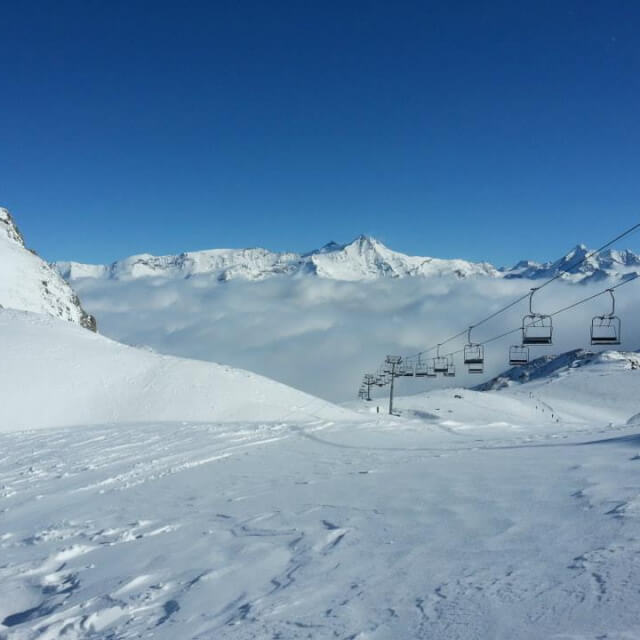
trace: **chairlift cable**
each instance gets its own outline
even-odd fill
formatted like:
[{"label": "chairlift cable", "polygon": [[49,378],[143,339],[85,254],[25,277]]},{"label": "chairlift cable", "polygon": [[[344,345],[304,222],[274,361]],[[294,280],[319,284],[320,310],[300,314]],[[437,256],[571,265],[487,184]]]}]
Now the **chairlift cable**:
[{"label": "chairlift cable", "polygon": [[[550,316],[554,317],[607,293],[608,291],[616,289],[640,278],[640,275],[634,275],[634,276],[594,294],[584,298],[549,314]],[[514,329],[509,330],[497,336],[495,336],[479,343],[481,345],[485,345],[522,330],[522,327],[520,326]],[[453,356],[464,352],[464,347],[456,351],[445,354],[447,356]]]},{"label": "chairlift cable", "polygon": [[[632,233],[640,228],[640,221],[597,249],[587,254],[574,264],[563,267],[561,271],[539,286],[535,288],[539,290],[545,287],[561,277],[565,273],[580,266],[590,258],[609,247],[621,239]],[[530,291],[484,318],[469,326],[476,327],[481,325],[496,317],[530,296]],[[448,343],[465,334],[468,330],[466,329],[440,342],[440,346]],[[412,358],[419,357],[428,353],[437,348],[437,344],[406,358]]]}]

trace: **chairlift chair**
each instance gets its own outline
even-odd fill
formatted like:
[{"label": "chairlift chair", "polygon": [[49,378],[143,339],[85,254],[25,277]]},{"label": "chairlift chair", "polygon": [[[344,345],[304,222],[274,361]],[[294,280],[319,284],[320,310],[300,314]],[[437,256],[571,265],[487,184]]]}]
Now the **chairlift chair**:
[{"label": "chairlift chair", "polygon": [[532,288],[529,297],[529,314],[524,316],[522,324],[522,345],[548,345],[552,344],[552,333],[553,329],[551,316],[534,312],[532,309],[532,299],[537,288]]},{"label": "chairlift chair", "polygon": [[453,357],[452,355],[448,355],[450,356],[446,356],[447,364],[447,369],[444,373],[444,376],[449,377],[455,377],[456,373],[456,370]]},{"label": "chairlift chair", "polygon": [[406,377],[413,377],[414,375],[414,367],[410,365],[406,364],[402,364],[400,370],[399,375]]},{"label": "chairlift chair", "polygon": [[415,377],[426,377],[428,374],[428,365],[418,360],[415,367],[415,371],[414,373]]},{"label": "chairlift chair", "polygon": [[469,327],[468,332],[468,342],[464,348],[464,364],[468,366],[468,373],[481,374],[484,370],[484,346],[480,344],[471,342],[471,331],[473,327]]},{"label": "chairlift chair", "polygon": [[435,371],[434,364],[435,363],[431,362],[427,364],[427,377],[437,377],[437,372]]},{"label": "chairlift chair", "polygon": [[433,369],[435,373],[446,373],[448,368],[448,364],[449,364],[447,356],[440,356],[440,345],[437,345],[437,355],[433,359]]},{"label": "chairlift chair", "polygon": [[613,290],[609,289],[612,300],[612,309],[610,313],[596,316],[592,319],[590,335],[591,335],[591,345],[617,345],[621,344],[621,321],[619,317],[615,316],[615,300]]},{"label": "chairlift chair", "polygon": [[514,345],[510,347],[509,354],[509,364],[513,366],[521,366],[529,363],[529,348],[526,346]]}]

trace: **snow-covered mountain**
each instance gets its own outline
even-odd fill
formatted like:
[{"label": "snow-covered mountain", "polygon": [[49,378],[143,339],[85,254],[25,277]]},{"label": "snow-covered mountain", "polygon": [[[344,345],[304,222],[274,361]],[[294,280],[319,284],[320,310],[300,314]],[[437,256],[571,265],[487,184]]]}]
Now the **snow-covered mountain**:
[{"label": "snow-covered mountain", "polygon": [[0,306],[48,314],[61,319],[73,322],[95,331],[96,327],[95,319],[84,311],[77,296],[69,285],[54,268],[41,259],[34,251],[26,248],[23,237],[9,212],[5,208],[0,208]]},{"label": "snow-covered mountain", "polygon": [[564,256],[554,262],[539,263],[525,260],[508,269],[502,269],[505,278],[517,278],[546,279],[563,272],[564,280],[581,282],[604,280],[610,277],[627,278],[640,273],[640,256],[629,250],[619,250],[608,249],[598,254],[588,257],[593,251],[583,244],[579,244]]},{"label": "snow-covered mountain", "polygon": [[524,260],[512,267],[499,269],[486,262],[476,263],[460,259],[444,259],[408,255],[392,250],[374,238],[362,235],[350,243],[342,245],[331,241],[320,249],[303,254],[291,252],[280,253],[261,248],[241,249],[215,249],[162,256],[146,254],[135,255],[108,265],[85,264],[76,262],[58,262],[54,266],[66,280],[71,281],[83,278],[96,278],[126,280],[149,277],[187,278],[196,275],[205,275],[222,282],[234,279],[259,280],[278,275],[297,276],[309,275],[329,279],[345,281],[364,281],[382,278],[429,277],[450,276],[465,278],[480,276],[498,278],[547,278],[562,272],[568,281],[584,282],[609,278],[624,278],[640,272],[640,257],[632,252],[608,250],[589,258],[577,268],[571,268],[591,251],[583,245],[579,245],[557,261],[540,263]]},{"label": "snow-covered mountain", "polygon": [[350,243],[342,245],[332,242],[317,250],[302,254],[296,253],[279,253],[260,248],[246,249],[216,249],[165,256],[155,256],[147,254],[136,255],[107,265],[91,265],[74,262],[58,262],[55,266],[65,279],[72,280],[89,277],[125,280],[153,276],[159,276],[183,278],[201,274],[207,274],[220,281],[235,279],[258,280],[277,275],[299,276],[310,275],[330,279],[352,281],[372,280],[383,277],[439,276],[450,275],[462,278],[473,276],[500,276],[500,272],[489,263],[474,263],[463,260],[445,260],[427,257],[410,256],[391,250],[376,239],[366,236],[360,236]]}]

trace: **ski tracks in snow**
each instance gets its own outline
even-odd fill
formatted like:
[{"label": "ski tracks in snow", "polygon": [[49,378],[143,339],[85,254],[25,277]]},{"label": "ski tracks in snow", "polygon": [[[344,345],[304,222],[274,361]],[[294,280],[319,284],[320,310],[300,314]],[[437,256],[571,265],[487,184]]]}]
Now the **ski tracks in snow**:
[{"label": "ski tracks in snow", "polygon": [[635,607],[640,579],[640,469],[633,435],[605,440],[599,427],[569,432],[507,434],[488,441],[476,432],[463,439],[429,425],[319,424],[224,425],[190,424],[112,425],[0,436],[0,637],[14,640],[107,638],[122,640],[137,638],[338,639],[445,638],[621,638],[640,631]]}]

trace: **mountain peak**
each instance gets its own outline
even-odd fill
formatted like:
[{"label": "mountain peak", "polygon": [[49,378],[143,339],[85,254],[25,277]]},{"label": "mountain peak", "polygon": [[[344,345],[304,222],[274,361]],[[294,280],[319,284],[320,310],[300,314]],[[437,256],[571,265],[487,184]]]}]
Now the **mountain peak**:
[{"label": "mountain peak", "polygon": [[343,247],[347,249],[350,247],[357,247],[360,251],[373,250],[377,250],[381,248],[386,249],[385,245],[372,236],[361,234],[360,233],[353,241]]},{"label": "mountain peak", "polygon": [[76,294],[53,267],[41,259],[36,252],[26,248],[23,237],[8,210],[0,207],[0,262],[2,266],[2,277],[0,281],[0,307],[10,308],[47,314],[58,318],[77,323],[86,328],[96,331],[95,319],[84,311]]},{"label": "mountain peak", "polygon": [[575,245],[575,246],[567,255],[566,253],[565,259],[582,259],[591,252],[584,243],[580,243]]},{"label": "mountain peak", "polygon": [[24,239],[10,213],[6,208],[0,207],[0,233],[2,233],[10,240],[24,247]]}]

